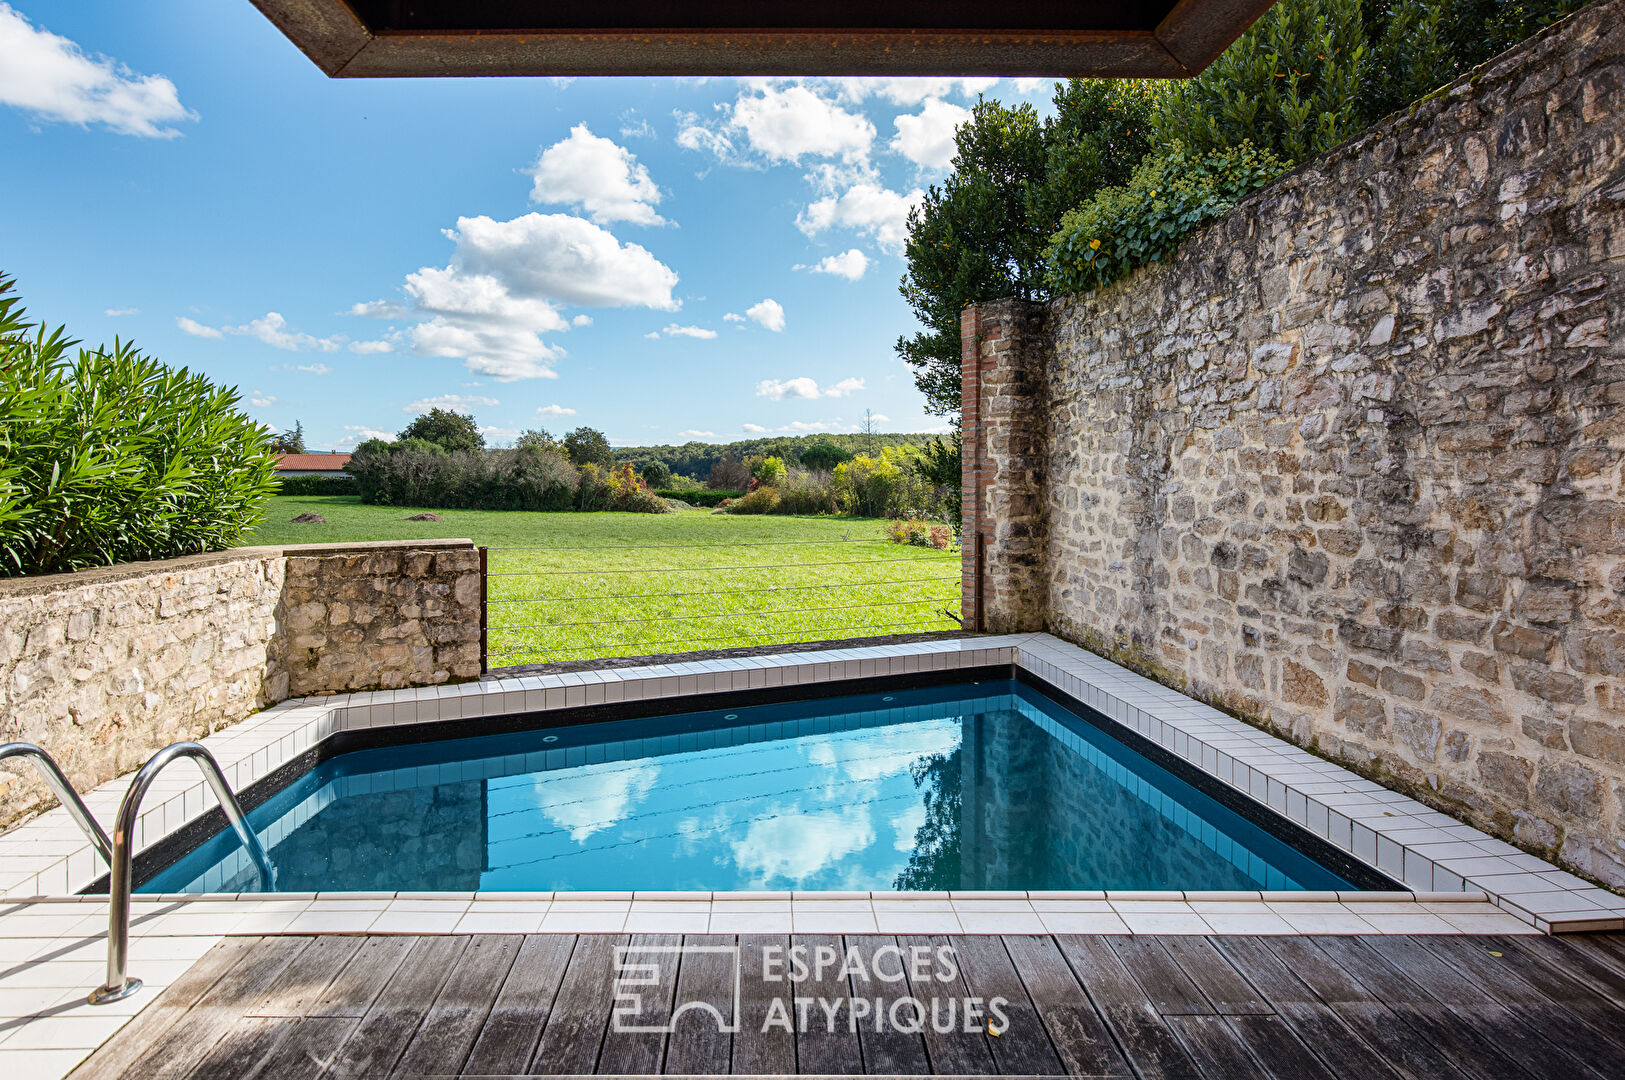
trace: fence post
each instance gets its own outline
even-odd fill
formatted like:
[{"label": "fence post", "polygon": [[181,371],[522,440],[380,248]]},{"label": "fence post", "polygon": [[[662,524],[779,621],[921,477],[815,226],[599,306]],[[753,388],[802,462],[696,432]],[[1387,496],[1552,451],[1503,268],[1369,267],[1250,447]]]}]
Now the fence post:
[{"label": "fence post", "polygon": [[478,546],[480,570],[479,645],[481,675],[488,673],[488,548],[484,546]]}]

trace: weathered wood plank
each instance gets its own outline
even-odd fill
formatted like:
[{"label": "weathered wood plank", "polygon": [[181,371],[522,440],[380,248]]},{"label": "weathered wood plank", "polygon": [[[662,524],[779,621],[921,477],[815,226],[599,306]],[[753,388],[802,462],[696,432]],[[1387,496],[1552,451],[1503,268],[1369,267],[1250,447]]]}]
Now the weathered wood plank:
[{"label": "weathered wood plank", "polygon": [[359,1024],[360,1020],[350,1017],[307,1017],[290,1021],[290,1031],[261,1063],[254,1073],[241,1076],[241,1080],[318,1080]]},{"label": "weathered wood plank", "polygon": [[322,935],[311,938],[309,945],[302,951],[261,998],[244,1013],[248,1016],[273,1017],[300,1017],[315,1005],[360,949],[364,938],[344,935]]},{"label": "weathered wood plank", "polygon": [[[660,1072],[667,1036],[665,1029],[671,1019],[681,959],[681,935],[632,935],[618,968],[620,978],[614,1011],[624,1009],[619,1018],[610,1016],[596,1070],[605,1074],[651,1074]],[[632,972],[634,966],[647,968],[653,981],[647,985],[632,985],[642,978]],[[630,1027],[660,1029],[656,1031],[630,1031]],[[631,997],[639,999],[636,1007],[632,1006]]]},{"label": "weathered wood plank", "polygon": [[1620,1008],[1625,1010],[1625,976],[1598,958],[1599,950],[1592,948],[1587,936],[1572,942],[1556,937],[1519,935],[1491,939],[1504,954],[1529,957],[1562,974],[1577,981]]},{"label": "weathered wood plank", "polygon": [[316,1017],[350,1017],[358,1020],[364,1016],[417,943],[417,939],[403,936],[375,936],[365,938],[358,951],[305,1015]]},{"label": "weathered wood plank", "polygon": [[470,1053],[465,1069],[469,1075],[510,1075],[525,1072],[546,1023],[576,939],[573,935],[546,934],[527,937],[502,985],[492,1009]]},{"label": "weathered wood plank", "polygon": [[[999,1070],[987,1043],[991,1041],[982,1027],[966,1034],[961,1023],[948,1025],[952,1030],[940,1031],[931,1012],[933,1000],[962,999],[971,996],[961,971],[953,970],[951,978],[936,978],[950,973],[935,960],[938,948],[952,948],[947,937],[902,937],[898,944],[910,958],[909,993],[927,1009],[922,1035],[934,1073],[952,1075],[987,1075]],[[917,978],[912,962],[915,949],[922,949],[927,960],[920,970],[930,972],[930,977]]]},{"label": "weathered wood plank", "polygon": [[1057,938],[1060,949],[1137,1074],[1145,1080],[1199,1080],[1197,1066],[1125,966],[1101,937],[1064,935]]},{"label": "weathered wood plank", "polygon": [[395,1066],[396,1073],[410,1075],[455,1074],[461,1069],[493,1006],[497,994],[513,964],[524,938],[519,935],[476,935],[471,940]]},{"label": "weathered wood plank", "polygon": [[1205,1014],[1183,1013],[1166,1016],[1164,1020],[1175,1033],[1205,1077],[1215,1080],[1263,1080],[1267,1075],[1260,1064],[1249,1052],[1234,1029],[1227,1024],[1224,1018],[1210,1012]]},{"label": "weathered wood plank", "polygon": [[793,935],[791,945],[805,947],[809,969],[808,978],[800,983],[791,983],[795,997],[811,999],[811,1004],[805,1011],[807,1020],[804,1026],[798,1024],[796,1038],[797,1066],[801,1073],[860,1074],[864,1071],[861,1049],[856,1033],[849,1029],[848,1011],[851,989],[848,979],[841,975],[842,939],[827,935]]},{"label": "weathered wood plank", "polygon": [[203,956],[130,1021],[114,1038],[105,1043],[71,1074],[74,1080],[117,1080],[134,1062],[155,1052],[169,1030],[220,978],[239,964],[263,940],[256,937],[226,938]]},{"label": "weathered wood plank", "polygon": [[[1384,1066],[1378,1066],[1378,1070],[1364,1069],[1336,1074],[1328,1068],[1317,1050],[1306,1045],[1279,1015],[1240,1014],[1224,1017],[1241,1043],[1274,1080],[1337,1080],[1338,1075],[1351,1076],[1392,1075]],[[1345,1058],[1342,1063],[1346,1069],[1363,1065],[1357,1058]]]},{"label": "weathered wood plank", "polygon": [[1011,936],[1003,940],[1028,995],[1046,1028],[1067,1073],[1103,1077],[1133,1077],[1133,1072],[1117,1047],[1104,1023],[1073,974],[1052,938],[1045,936]]},{"label": "weathered wood plank", "polygon": [[143,1057],[129,1064],[122,1075],[130,1080],[176,1080],[187,1075],[243,1017],[244,1010],[254,1003],[308,944],[310,939],[299,937],[274,937],[263,939],[226,972],[163,1036],[164,1052]]},{"label": "weathered wood plank", "polygon": [[629,941],[625,935],[586,934],[579,937],[528,1071],[538,1074],[584,1074],[593,1072],[604,1037],[613,1003],[614,948]]},{"label": "weathered wood plank", "polygon": [[1156,937],[1143,935],[1112,935],[1104,939],[1139,984],[1159,1014],[1163,1016],[1212,1014],[1215,1010],[1191,979],[1161,945]]},{"label": "weathered wood plank", "polygon": [[[740,1007],[740,1033],[731,1042],[731,1071],[736,1074],[783,1074],[797,1072],[796,1042],[793,1029],[795,984],[786,981],[768,982],[762,978],[764,967],[764,950],[775,949],[781,960],[790,944],[789,935],[743,935],[739,938],[740,960],[743,976]],[[792,1029],[787,1029],[777,1024],[769,1025],[769,1009],[775,1000],[780,1001],[791,1019]]]},{"label": "weathered wood plank", "polygon": [[1528,1075],[1493,1043],[1486,1040],[1454,1012],[1361,945],[1359,940],[1347,937],[1286,938],[1294,945],[1311,947],[1325,955],[1348,974],[1361,993],[1383,1003],[1426,1041],[1437,1046],[1456,1067],[1486,1080]]},{"label": "weathered wood plank", "polygon": [[[918,1017],[908,998],[906,963],[893,936],[855,935],[845,938],[846,949],[861,962],[865,978],[852,977],[854,1014],[859,1000],[867,1002],[870,1013],[856,1020],[865,1071],[871,1074],[913,1075],[930,1074],[931,1067],[922,1032],[911,1031]],[[881,972],[897,978],[894,982],[885,981],[875,967],[877,950],[884,950],[879,961]],[[901,1023],[893,1024],[893,1004],[902,1001],[894,1017]]]},{"label": "weathered wood plank", "polygon": [[1272,1015],[1276,1011],[1258,990],[1245,978],[1216,950],[1212,941],[1200,936],[1168,936],[1155,939],[1157,943],[1197,988],[1216,1012],[1225,1015]]},{"label": "weathered wood plank", "polygon": [[[724,1028],[736,1021],[736,978],[743,985],[743,954],[734,938],[727,935],[685,935],[682,942],[685,950],[679,970],[671,1034],[667,1040],[664,1073],[677,1075],[726,1074],[729,1069],[733,1035]],[[696,951],[721,949],[734,951]]]},{"label": "weathered wood plank", "polygon": [[1002,939],[995,936],[963,936],[950,938],[972,998],[982,998],[984,1015],[992,1019],[988,1005],[994,998],[1004,998],[1007,1003],[1002,1007],[1009,1021],[1000,1035],[988,1041],[999,1071],[1006,1074],[1061,1075],[1066,1069],[1050,1040],[1049,1035],[1018,974]]},{"label": "weathered wood plank", "polygon": [[[1361,1039],[1334,1009],[1321,1000],[1257,938],[1223,937],[1213,940],[1216,952],[1232,963],[1302,1041],[1319,1056],[1336,1076],[1394,1080],[1398,1075],[1365,1040]],[[1444,1069],[1427,1080],[1460,1080],[1460,1075],[1440,1057]],[[1403,1028],[1393,1016],[1385,1011],[1375,1024]],[[1275,1071],[1270,1060],[1265,1059],[1265,1065]],[[1411,1032],[1407,1037],[1415,1041],[1418,1036]]]},{"label": "weathered wood plank", "polygon": [[242,1016],[209,1050],[188,1075],[195,1080],[233,1080],[251,1075],[285,1037],[290,1034],[292,1025],[288,1017]]},{"label": "weathered wood plank", "polygon": [[381,1077],[387,1075],[465,951],[469,937],[422,937],[412,939],[412,948],[373,1002],[350,1039],[345,1043],[329,1068],[334,1077]]},{"label": "weathered wood plank", "polygon": [[1533,1076],[1547,1080],[1570,1080],[1577,1075],[1613,1076],[1612,1068],[1601,1074],[1583,1064],[1557,1034],[1537,1028],[1511,1013],[1501,1002],[1459,972],[1444,965],[1416,937],[1376,936],[1361,939],[1362,946],[1379,956],[1461,1016],[1482,1038],[1495,1040],[1499,1049]]}]

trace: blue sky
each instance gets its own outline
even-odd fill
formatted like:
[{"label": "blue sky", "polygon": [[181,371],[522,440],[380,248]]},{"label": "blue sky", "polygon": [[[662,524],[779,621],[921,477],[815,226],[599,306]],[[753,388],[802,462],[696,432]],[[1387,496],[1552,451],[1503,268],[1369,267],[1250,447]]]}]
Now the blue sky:
[{"label": "blue sky", "polygon": [[394,433],[429,402],[471,411],[497,444],[528,427],[597,426],[623,445],[855,428],[869,409],[888,431],[938,430],[892,344],[917,326],[898,292],[904,214],[923,187],[945,175],[953,128],[978,95],[1047,104],[1052,84],[1042,80],[328,80],[245,0],[13,1],[0,3],[0,272],[15,276],[31,312],[93,343],[121,335],[160,357],[241,387],[252,415],[280,428],[302,419],[312,448],[346,448],[369,435]]}]

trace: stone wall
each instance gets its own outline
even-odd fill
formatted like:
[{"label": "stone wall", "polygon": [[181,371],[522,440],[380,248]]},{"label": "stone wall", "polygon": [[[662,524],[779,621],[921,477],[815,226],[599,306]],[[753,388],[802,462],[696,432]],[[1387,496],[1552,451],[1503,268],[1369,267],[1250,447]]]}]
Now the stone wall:
[{"label": "stone wall", "polygon": [[[986,478],[967,475],[967,532],[984,543],[981,625],[998,629],[1043,627],[1118,659],[1610,885],[1625,886],[1625,200],[1625,1],[1603,0],[1454,85],[1277,182],[1183,245],[1174,257],[1111,287],[1044,306],[988,305],[966,315],[966,401],[979,400],[976,446],[965,450]],[[1041,414],[1040,449],[1026,445]]]},{"label": "stone wall", "polygon": [[[258,548],[55,575],[0,580],[0,741],[33,741],[51,753],[80,791],[135,769],[154,751],[174,741],[199,738],[280,700],[317,693],[462,681],[479,676],[480,573],[478,551],[466,540]],[[0,827],[45,808],[53,801],[29,764],[14,762],[0,768]]]}]

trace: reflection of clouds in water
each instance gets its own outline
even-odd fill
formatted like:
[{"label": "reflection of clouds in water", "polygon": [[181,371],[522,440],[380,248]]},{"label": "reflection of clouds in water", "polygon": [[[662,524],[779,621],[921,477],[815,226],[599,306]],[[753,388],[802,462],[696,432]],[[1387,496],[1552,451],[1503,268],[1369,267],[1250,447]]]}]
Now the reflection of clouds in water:
[{"label": "reflection of clouds in water", "polygon": [[729,843],[736,865],[764,886],[780,878],[797,886],[833,863],[872,844],[875,838],[868,804],[859,804],[843,808],[804,812],[792,809],[751,823],[743,838]]},{"label": "reflection of clouds in water", "polygon": [[877,729],[873,728],[817,737],[811,741],[807,753],[811,764],[838,771],[850,780],[881,780],[907,773],[911,764],[919,758],[951,753],[961,742],[961,724],[957,718],[903,724],[890,728]]},{"label": "reflection of clouds in water", "polygon": [[913,805],[891,819],[890,823],[895,831],[894,846],[897,851],[911,854],[915,848],[915,838],[918,830],[924,825],[926,818],[926,809],[922,801]]},{"label": "reflection of clouds in water", "polygon": [[575,842],[583,843],[595,833],[620,822],[647,796],[659,777],[661,766],[651,763],[629,768],[623,763],[580,766],[562,775],[546,775],[534,783],[538,807],[558,828],[568,831]]}]

